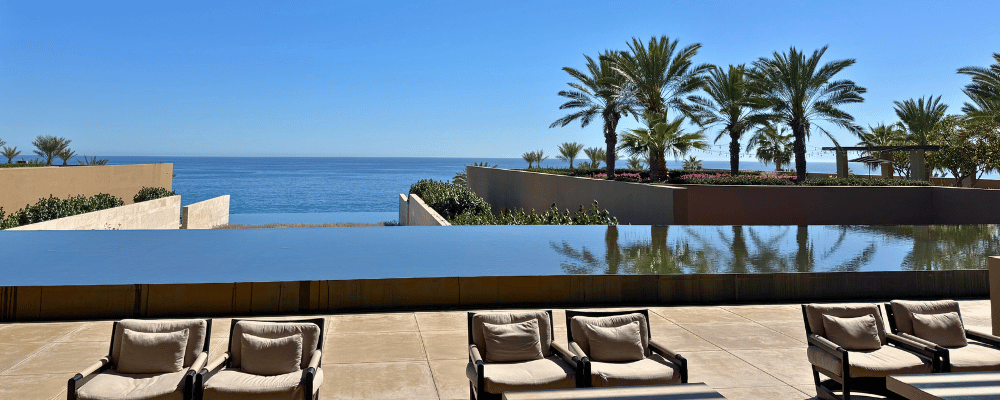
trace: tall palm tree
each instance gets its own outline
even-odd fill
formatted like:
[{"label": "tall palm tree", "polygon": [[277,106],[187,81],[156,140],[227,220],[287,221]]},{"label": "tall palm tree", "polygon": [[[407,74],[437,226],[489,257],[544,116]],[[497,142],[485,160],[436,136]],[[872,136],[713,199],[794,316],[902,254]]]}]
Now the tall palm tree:
[{"label": "tall palm tree", "polygon": [[690,104],[686,110],[701,127],[722,126],[714,142],[725,136],[730,137],[730,163],[731,175],[736,176],[739,170],[740,141],[743,135],[756,125],[766,123],[771,115],[759,112],[755,107],[754,95],[746,79],[745,65],[734,66],[729,64],[728,71],[714,66],[704,81],[703,89],[708,97],[692,96],[688,97]]},{"label": "tall palm tree", "polygon": [[785,134],[787,128],[783,126],[779,126],[772,123],[768,123],[758,128],[748,142],[745,150],[749,153],[752,149],[756,149],[756,158],[765,165],[770,163],[774,163],[777,171],[781,171],[783,166],[789,164],[793,155],[792,142],[793,134]]},{"label": "tall palm tree", "polygon": [[948,105],[940,104],[941,95],[936,98],[929,96],[926,101],[923,96],[915,101],[912,98],[902,102],[894,101],[895,111],[900,120],[906,127],[908,131],[907,140],[918,145],[927,145],[929,141],[929,137],[938,126],[945,116]]},{"label": "tall palm tree", "polygon": [[[621,134],[619,149],[633,156],[644,154],[650,154],[650,174],[652,181],[665,179],[666,175],[654,175],[654,171],[666,171],[665,162],[665,156],[668,151],[675,159],[686,154],[693,149],[707,149],[709,145],[704,140],[705,138],[701,131],[693,133],[685,133],[681,127],[686,118],[682,116],[668,123],[660,114],[651,114],[647,117],[651,118],[647,123],[651,128],[632,129]],[[659,167],[653,164],[660,163]]]},{"label": "tall palm tree", "polygon": [[[596,147],[588,148],[584,150],[585,154],[587,155],[590,160],[590,168],[595,169],[600,168],[599,164],[601,160],[607,159],[608,157],[604,149]],[[614,174],[613,170],[611,174]]]},{"label": "tall palm tree", "polygon": [[597,62],[587,55],[587,73],[568,67],[562,69],[578,81],[567,84],[575,90],[561,91],[557,94],[570,99],[559,108],[562,109],[578,109],[578,111],[563,117],[551,124],[550,128],[567,125],[575,120],[580,120],[581,127],[585,127],[598,115],[603,119],[603,131],[609,157],[606,159],[608,179],[613,179],[615,166],[614,153],[617,143],[617,126],[621,118],[635,113],[631,102],[622,97],[623,77],[612,68],[612,63],[617,57],[617,53],[605,50]]},{"label": "tall palm tree", "polygon": [[[693,44],[677,50],[678,40],[671,41],[666,35],[659,38],[653,37],[646,43],[634,37],[628,45],[630,51],[621,53],[614,58],[613,67],[624,79],[621,91],[630,94],[629,99],[640,107],[647,122],[654,120],[666,120],[668,109],[684,110],[684,97],[702,86],[702,76],[712,67],[708,64],[694,65],[692,61],[700,48],[700,44]],[[665,160],[655,158],[661,155],[649,153],[651,179],[662,180],[666,175]],[[654,115],[663,114],[662,118]],[[647,125],[651,130],[653,125]]]},{"label": "tall palm tree", "polygon": [[574,161],[577,157],[582,149],[585,148],[583,144],[575,142],[566,142],[559,146],[558,150],[561,154],[556,158],[563,161],[568,161],[570,170],[574,168]]},{"label": "tall palm tree", "polygon": [[972,83],[966,86],[962,91],[971,98],[972,103],[965,103],[962,110],[972,118],[976,120],[992,121],[1000,125],[1000,53],[994,53],[993,57],[996,62],[987,68],[977,67],[964,67],[958,69],[958,73],[972,76]]},{"label": "tall palm tree", "polygon": [[17,150],[16,146],[12,148],[4,146],[0,155],[8,159],[7,164],[11,164],[13,158],[21,154],[21,151]]},{"label": "tall palm tree", "polygon": [[76,154],[77,153],[67,147],[60,151],[57,155],[57,157],[63,161],[63,166],[68,165],[68,160],[72,159]]},{"label": "tall palm tree", "polygon": [[830,133],[814,123],[820,120],[828,122],[854,133],[860,132],[862,128],[854,123],[854,117],[837,107],[846,104],[862,102],[866,89],[849,80],[833,80],[834,76],[855,63],[854,59],[838,60],[820,65],[820,60],[828,47],[824,46],[809,57],[792,46],[788,53],[773,52],[773,58],[762,58],[754,63],[755,68],[750,73],[754,88],[759,95],[759,106],[769,109],[775,118],[791,128],[794,139],[794,149],[797,181],[805,181],[806,175],[805,142],[814,127],[825,134],[839,146]]},{"label": "tall palm tree", "polygon": [[31,143],[36,147],[35,154],[46,159],[46,165],[52,165],[52,160],[60,153],[66,149],[71,141],[61,137],[57,137],[49,135],[40,135]]}]

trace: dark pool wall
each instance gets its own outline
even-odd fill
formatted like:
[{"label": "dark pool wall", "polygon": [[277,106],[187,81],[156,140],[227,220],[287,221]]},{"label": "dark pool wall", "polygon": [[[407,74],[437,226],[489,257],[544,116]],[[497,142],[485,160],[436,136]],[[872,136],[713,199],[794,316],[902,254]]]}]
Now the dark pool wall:
[{"label": "dark pool wall", "polygon": [[954,270],[950,271],[913,271],[696,275],[578,275],[424,278],[240,283],[74,286],[29,286],[0,288],[0,316],[3,322],[59,320],[178,317],[187,316],[241,316],[395,310],[538,306],[662,305],[766,303],[792,303],[822,301],[862,301],[900,299],[985,298],[989,295],[988,270]]}]

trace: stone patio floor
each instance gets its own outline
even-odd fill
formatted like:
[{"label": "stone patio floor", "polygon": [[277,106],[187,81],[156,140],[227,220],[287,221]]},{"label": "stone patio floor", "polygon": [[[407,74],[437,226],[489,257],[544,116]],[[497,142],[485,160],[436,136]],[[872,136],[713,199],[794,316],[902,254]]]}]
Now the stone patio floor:
[{"label": "stone patio floor", "polygon": [[[469,395],[468,381],[464,372],[467,361],[467,324],[465,311],[349,314],[328,315],[323,366],[326,378],[319,395],[323,399],[391,399],[436,400],[467,399]],[[730,399],[810,399],[815,397],[810,367],[806,357],[805,333],[799,304],[769,305],[650,307],[651,334],[689,359],[690,382],[704,382]],[[0,325],[0,399],[64,399],[68,378],[108,353],[112,321],[91,321],[84,322],[18,323]],[[991,332],[989,300],[960,301],[963,318],[968,327]],[[226,350],[230,319],[217,317],[213,323],[210,360]],[[566,330],[563,310],[555,309],[556,338],[565,344]],[[262,318],[260,319],[291,319],[304,317]]]}]

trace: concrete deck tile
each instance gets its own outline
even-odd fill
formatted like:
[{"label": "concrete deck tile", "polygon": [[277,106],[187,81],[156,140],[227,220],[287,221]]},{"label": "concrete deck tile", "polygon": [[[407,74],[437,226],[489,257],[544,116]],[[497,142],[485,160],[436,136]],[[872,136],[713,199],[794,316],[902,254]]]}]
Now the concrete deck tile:
[{"label": "concrete deck tile", "polygon": [[64,373],[67,380],[74,373],[79,372],[108,354],[109,343],[97,342],[76,342],[74,343],[55,343],[40,350],[22,362],[4,371],[2,375],[18,375]]},{"label": "concrete deck tile", "polygon": [[811,366],[807,358],[806,349],[777,349],[773,350],[733,350],[731,353],[763,371],[789,385],[807,385],[813,382]]},{"label": "concrete deck tile", "polygon": [[28,343],[24,344],[0,344],[0,375],[8,369],[17,364],[45,345],[42,343]]},{"label": "concrete deck tile", "polygon": [[58,340],[60,342],[105,342],[110,345],[114,321],[99,321],[84,324],[81,329],[74,331]]},{"label": "concrete deck tile", "polygon": [[467,332],[468,328],[467,316],[467,312],[461,311],[453,312],[418,312],[414,313],[418,326],[421,331],[458,331]]},{"label": "concrete deck tile", "polygon": [[0,343],[7,344],[34,343],[43,342],[52,342],[73,331],[83,326],[88,323],[82,322],[74,322],[70,323],[24,323],[11,325],[7,328],[0,331]]},{"label": "concrete deck tile", "polygon": [[420,400],[439,400],[437,390],[427,361],[415,362],[372,363],[358,364],[332,364],[323,366],[326,378],[320,392],[321,398],[342,400],[361,399],[370,399],[401,400],[405,399]]},{"label": "concrete deck tile", "polygon": [[701,307],[684,307],[666,307],[652,308],[649,310],[675,323],[682,325],[688,323],[745,323],[750,321],[746,318],[726,310],[720,307],[709,306]]},{"label": "concrete deck tile", "polygon": [[805,344],[766,327],[752,323],[727,324],[719,323],[711,324],[682,324],[684,328],[715,345],[727,350],[756,349],[779,349],[804,348]]},{"label": "concrete deck tile", "polygon": [[231,326],[231,318],[212,318],[211,336],[215,342],[215,338],[225,338],[226,341],[228,338]]},{"label": "concrete deck tile", "polygon": [[329,317],[329,334],[340,333],[369,332],[413,332],[418,331],[418,326],[413,313],[378,313],[376,314],[364,314],[334,315]]},{"label": "concrete deck tile", "polygon": [[328,335],[324,348],[324,364],[353,363],[376,363],[418,360],[427,360],[419,332],[383,332],[381,333],[357,333],[335,334]]},{"label": "concrete deck tile", "polygon": [[[807,386],[795,386],[795,388],[806,393],[808,400],[817,400],[816,395],[816,389],[812,384]],[[887,398],[876,395],[873,395],[861,393],[852,393],[851,396],[852,399],[863,400],[884,400]]]},{"label": "concrete deck tile", "polygon": [[429,363],[440,399],[444,400],[459,399],[469,399],[469,380],[466,376],[465,370],[469,360],[432,360]]},{"label": "concrete deck tile", "polygon": [[753,400],[804,400],[813,397],[793,387],[789,386],[776,386],[774,387],[733,388],[725,388],[717,389],[718,392],[728,399]]},{"label": "concrete deck tile", "polygon": [[784,321],[782,322],[761,322],[761,324],[768,328],[776,331],[801,343],[805,344],[807,340],[803,321]]},{"label": "concrete deck tile", "polygon": [[39,375],[30,375],[0,376],[0,398],[5,399],[50,399],[57,396],[61,393],[65,392],[67,381],[71,376],[64,374],[43,374]]},{"label": "concrete deck tile", "polygon": [[422,331],[421,334],[423,344],[429,360],[466,360],[469,358],[467,332],[463,331]]},{"label": "concrete deck tile", "polygon": [[721,308],[757,322],[774,321],[796,321],[801,323],[803,319],[802,314],[801,307],[794,305],[741,305],[739,306],[722,306]]},{"label": "concrete deck tile", "polygon": [[771,387],[784,385],[781,381],[769,375],[730,353],[723,351],[702,351],[698,352],[687,352],[683,354],[689,361],[689,382],[703,382],[714,388],[751,387]]},{"label": "concrete deck tile", "polygon": [[[667,346],[669,350],[680,352],[722,350],[719,347],[679,326],[660,317],[655,317],[651,316],[651,335],[652,339]],[[665,323],[655,323],[657,319],[665,321]]]}]

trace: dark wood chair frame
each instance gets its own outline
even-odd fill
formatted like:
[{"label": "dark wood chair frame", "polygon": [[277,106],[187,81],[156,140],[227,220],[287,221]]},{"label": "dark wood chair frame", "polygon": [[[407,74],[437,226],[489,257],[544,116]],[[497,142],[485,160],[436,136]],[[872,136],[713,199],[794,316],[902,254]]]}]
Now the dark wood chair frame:
[{"label": "dark wood chair frame", "polygon": [[[316,350],[321,350],[319,363],[316,365],[321,366],[325,322],[325,318],[316,318],[314,319],[292,320],[269,320],[247,319],[233,319],[231,323],[229,334],[229,343],[225,354],[224,368],[230,368],[232,364],[232,349],[234,328],[238,322],[243,321],[282,323],[312,323],[318,326],[320,331]],[[304,400],[312,400],[319,397],[318,392],[314,392],[313,384],[316,373],[316,368],[309,367],[303,370],[300,384],[304,389]],[[203,398],[206,375],[210,372],[207,366],[199,371],[195,378],[194,389],[195,399],[200,400]]]},{"label": "dark wood chair frame", "polygon": [[[893,399],[901,399],[898,395],[886,389],[886,378],[864,377],[851,377],[850,372],[850,355],[851,351],[847,350],[812,332],[808,322],[807,305],[802,304],[802,312],[809,346],[814,346],[840,360],[843,374],[839,376],[833,372],[812,364],[812,371],[818,399],[851,400],[851,392],[859,392],[883,396]],[[902,350],[910,352],[931,363],[933,372],[937,372],[936,349],[904,338],[886,331],[887,346],[889,343]],[[875,318],[882,318],[881,309],[876,305],[879,315]],[[826,375],[830,379],[820,380],[820,374]],[[842,395],[838,396],[833,392],[841,389]]]},{"label": "dark wood chair frame", "polygon": [[[916,337],[904,332],[900,334],[894,312],[891,303],[885,303],[884,306],[889,321],[890,329],[892,333],[917,342],[925,342],[929,344],[933,344],[936,351],[935,363],[937,363],[936,370],[940,372],[951,372],[950,355],[948,349],[927,340]],[[965,329],[966,337],[989,345],[1000,350],[1000,337]],[[961,320],[961,313],[959,309],[958,314]]]},{"label": "dark wood chair frame", "polygon": [[[677,365],[680,371],[682,384],[688,383],[688,360],[678,353],[672,351],[660,345],[653,343],[651,335],[652,329],[649,322],[648,309],[640,309],[642,310],[620,311],[584,311],[566,310],[566,320],[568,340],[572,348],[574,341],[571,322],[572,318],[577,316],[592,317],[603,317],[623,315],[637,313],[642,314],[646,321],[647,329],[647,341],[651,352],[658,354]],[[583,377],[585,387],[591,387],[591,360],[585,356],[582,360],[584,367]]]},{"label": "dark wood chair frame", "polygon": [[[503,394],[495,394],[485,391],[485,365],[477,348],[474,353],[473,328],[473,318],[476,312],[468,312],[467,320],[468,324],[468,334],[469,356],[470,363],[475,365],[477,376],[477,382],[474,383],[470,381],[470,400],[502,400]],[[554,323],[552,310],[545,310],[549,317],[550,337],[553,343],[549,350],[554,354],[557,355],[564,361],[568,362],[574,370],[576,385],[577,388],[581,387],[581,378],[583,370],[583,364],[581,360],[570,352],[565,352],[556,346],[554,335]]]},{"label": "dark wood chair frame", "polygon": [[[89,376],[94,374],[98,374],[113,367],[110,361],[113,350],[115,333],[120,322],[115,320],[112,329],[108,356],[100,360],[101,365],[95,369],[86,374],[78,373],[69,379],[67,387],[67,400],[77,400],[77,396],[76,392],[79,387],[80,381]],[[195,396],[194,384],[196,373],[192,367],[184,376],[184,385],[183,400],[193,400]],[[206,334],[202,353],[206,353],[206,358],[210,348],[212,319],[206,319]]]}]

